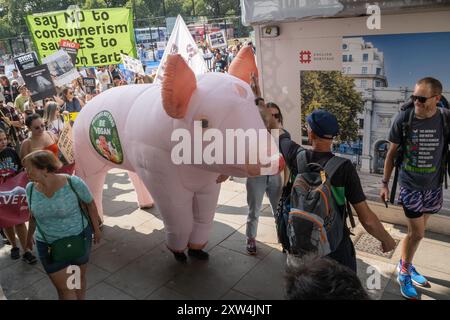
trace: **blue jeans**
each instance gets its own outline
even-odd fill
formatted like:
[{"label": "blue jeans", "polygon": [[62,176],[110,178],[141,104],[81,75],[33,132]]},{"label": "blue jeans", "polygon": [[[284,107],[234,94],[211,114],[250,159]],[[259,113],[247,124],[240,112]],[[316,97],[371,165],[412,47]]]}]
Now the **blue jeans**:
[{"label": "blue jeans", "polygon": [[246,186],[247,192],[247,201],[249,209],[248,217],[247,219],[246,234],[248,238],[255,239],[257,234],[258,222],[264,194],[267,193],[272,211],[273,216],[277,208],[277,207],[282,191],[282,182],[281,175],[274,175],[272,176],[260,176],[247,178]]}]

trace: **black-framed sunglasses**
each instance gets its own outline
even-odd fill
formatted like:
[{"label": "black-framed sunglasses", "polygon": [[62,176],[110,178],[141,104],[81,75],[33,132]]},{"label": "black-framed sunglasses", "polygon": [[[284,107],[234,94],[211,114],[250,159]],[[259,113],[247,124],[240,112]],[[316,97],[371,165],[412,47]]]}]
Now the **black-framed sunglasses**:
[{"label": "black-framed sunglasses", "polygon": [[434,95],[430,97],[426,97],[420,96],[411,95],[411,100],[415,102],[416,100],[420,102],[420,103],[424,103],[429,99],[437,96],[438,95]]}]

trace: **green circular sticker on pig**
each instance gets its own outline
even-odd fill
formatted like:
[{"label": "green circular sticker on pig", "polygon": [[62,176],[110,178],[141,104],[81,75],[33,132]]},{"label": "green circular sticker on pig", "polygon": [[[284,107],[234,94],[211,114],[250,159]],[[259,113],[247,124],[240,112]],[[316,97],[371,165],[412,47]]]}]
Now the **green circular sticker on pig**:
[{"label": "green circular sticker on pig", "polygon": [[116,164],[120,164],[123,163],[123,153],[121,145],[118,131],[114,120],[110,112],[106,111],[102,111],[95,116],[91,122],[89,136],[90,134],[90,140],[96,151],[104,158]]}]

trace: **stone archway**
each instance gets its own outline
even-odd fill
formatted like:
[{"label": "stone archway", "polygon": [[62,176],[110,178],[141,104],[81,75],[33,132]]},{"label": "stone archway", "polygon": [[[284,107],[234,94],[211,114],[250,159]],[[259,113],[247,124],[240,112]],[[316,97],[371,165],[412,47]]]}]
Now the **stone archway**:
[{"label": "stone archway", "polygon": [[385,140],[378,140],[374,145],[374,158],[373,167],[374,171],[373,172],[377,174],[383,174],[384,167],[384,163],[387,155],[387,151],[389,150],[389,145],[390,145],[389,141]]}]

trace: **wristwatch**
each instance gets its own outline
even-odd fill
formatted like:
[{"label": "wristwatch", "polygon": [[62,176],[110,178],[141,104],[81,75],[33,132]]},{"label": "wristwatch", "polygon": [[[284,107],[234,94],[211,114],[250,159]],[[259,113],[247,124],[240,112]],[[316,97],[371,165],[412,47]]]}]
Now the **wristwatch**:
[{"label": "wristwatch", "polygon": [[383,178],[381,181],[383,185],[388,186],[389,182],[389,181],[384,180]]}]

